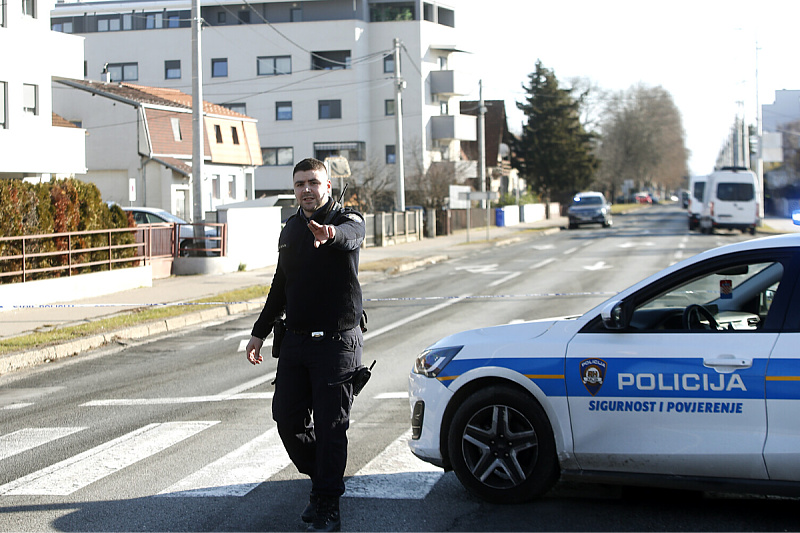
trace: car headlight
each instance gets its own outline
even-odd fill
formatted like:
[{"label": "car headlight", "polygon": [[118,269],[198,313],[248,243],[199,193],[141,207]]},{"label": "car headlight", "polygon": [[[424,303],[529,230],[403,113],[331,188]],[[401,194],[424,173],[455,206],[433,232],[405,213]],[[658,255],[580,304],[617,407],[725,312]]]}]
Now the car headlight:
[{"label": "car headlight", "polygon": [[454,346],[452,347],[446,347],[427,349],[418,355],[415,361],[413,372],[428,377],[436,377],[441,371],[455,356],[464,346]]}]

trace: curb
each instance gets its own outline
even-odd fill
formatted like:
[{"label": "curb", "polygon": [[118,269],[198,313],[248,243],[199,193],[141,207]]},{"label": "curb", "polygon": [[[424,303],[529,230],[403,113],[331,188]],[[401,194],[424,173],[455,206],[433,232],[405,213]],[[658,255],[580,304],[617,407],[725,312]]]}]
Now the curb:
[{"label": "curb", "polygon": [[161,319],[126,328],[111,331],[37,349],[0,356],[0,376],[19,370],[54,361],[75,356],[83,352],[96,349],[109,344],[138,340],[175,331],[210,321],[230,317],[255,310],[260,310],[263,306],[263,299],[243,301],[165,319]]}]

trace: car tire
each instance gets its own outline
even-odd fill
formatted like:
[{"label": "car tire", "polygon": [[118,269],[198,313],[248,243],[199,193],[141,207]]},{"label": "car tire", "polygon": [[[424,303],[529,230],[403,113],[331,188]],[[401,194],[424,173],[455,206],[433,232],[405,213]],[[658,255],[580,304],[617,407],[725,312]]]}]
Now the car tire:
[{"label": "car tire", "polygon": [[448,436],[448,448],[451,465],[461,483],[473,494],[491,503],[518,503],[536,498],[546,493],[556,482],[560,474],[552,428],[544,411],[537,401],[525,392],[506,386],[492,386],[468,396],[458,408],[453,417]]}]

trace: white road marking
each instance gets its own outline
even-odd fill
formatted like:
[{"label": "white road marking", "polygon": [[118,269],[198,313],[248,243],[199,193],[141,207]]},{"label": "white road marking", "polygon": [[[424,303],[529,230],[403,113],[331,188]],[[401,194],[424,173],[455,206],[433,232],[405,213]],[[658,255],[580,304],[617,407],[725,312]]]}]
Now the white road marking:
[{"label": "white road marking", "polygon": [[612,268],[611,265],[607,265],[604,261],[599,261],[594,264],[595,265],[585,266],[583,267],[584,269],[592,271],[607,269]]},{"label": "white road marking", "polygon": [[487,285],[489,287],[493,287],[497,286],[518,276],[522,273],[520,272],[513,272],[499,279],[492,282]]},{"label": "white road marking", "polygon": [[536,245],[532,246],[532,248],[540,251],[547,250],[555,248],[556,247],[552,244],[549,244],[545,245]]},{"label": "white road marking", "polygon": [[247,329],[245,330],[241,330],[227,335],[222,339],[225,341],[238,337],[244,336],[248,337],[248,341],[251,334],[251,330]]},{"label": "white road marking", "polygon": [[88,428],[84,427],[49,427],[45,428],[26,428],[4,435],[0,436],[0,461],[12,456],[83,430]]},{"label": "white road marking", "polygon": [[408,442],[411,436],[410,428],[354,475],[346,481],[345,497],[419,500],[424,499],[443,474],[443,470],[415,457],[408,448]]},{"label": "white road marking", "polygon": [[274,427],[230,453],[211,463],[162,491],[158,496],[169,497],[242,497],[277,473],[291,464],[290,460],[278,435],[277,428]]},{"label": "white road marking", "polygon": [[528,267],[530,269],[537,269],[556,261],[555,258],[548,258],[533,264]]},{"label": "white road marking", "polygon": [[374,395],[374,399],[407,399],[409,396],[407,391],[401,392],[391,392],[381,393],[375,396]]},{"label": "white road marking", "polygon": [[[249,337],[248,339],[241,339],[236,352],[245,352],[246,347],[249,341]],[[273,338],[269,336],[264,342],[262,346],[262,350],[272,346],[273,342]]]},{"label": "white road marking", "polygon": [[34,405],[34,403],[30,402],[18,402],[20,403],[15,403],[8,405],[2,407],[3,410],[10,410],[19,409],[27,407]]},{"label": "white road marking", "polygon": [[434,313],[446,307],[459,302],[471,296],[471,294],[466,294],[444,302],[431,308],[406,317],[405,318],[376,330],[370,330],[363,336],[365,341],[387,332],[395,329],[429,314]]},{"label": "white road marking", "polygon": [[187,422],[171,422],[151,424],[55,464],[0,486],[0,495],[55,495],[66,496],[124,468],[153,455],[218,423],[218,421],[191,421]]},{"label": "white road marking", "polygon": [[230,400],[267,399],[272,397],[273,392],[257,393],[243,393],[246,391],[271,380],[275,378],[277,372],[273,371],[215,395],[210,395],[186,397],[158,398],[130,399],[114,399],[96,400],[84,403],[83,407],[131,406],[154,405],[169,405],[226,401]]},{"label": "white road marking", "polygon": [[568,255],[573,253],[577,251],[578,249],[576,246],[575,248],[571,248],[563,252],[562,251],[563,255]]},{"label": "white road marking", "polygon": [[500,266],[496,264],[478,265],[474,265],[461,267],[457,267],[455,271],[464,270],[473,274],[504,274],[508,272],[504,271],[499,271],[496,269]]}]

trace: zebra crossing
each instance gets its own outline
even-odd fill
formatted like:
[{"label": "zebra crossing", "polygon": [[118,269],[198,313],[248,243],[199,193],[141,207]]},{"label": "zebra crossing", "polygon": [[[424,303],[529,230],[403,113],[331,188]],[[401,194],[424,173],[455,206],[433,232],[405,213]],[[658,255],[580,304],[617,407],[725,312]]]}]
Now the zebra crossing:
[{"label": "zebra crossing", "polygon": [[[122,472],[128,467],[151,457],[220,423],[216,421],[179,421],[149,424],[70,457],[8,482],[0,486],[0,499],[9,496],[69,496],[108,476]],[[278,435],[277,428],[273,427],[223,456],[209,463],[152,496],[157,498],[170,497],[242,497],[291,464]],[[398,437],[351,477],[347,479],[345,497],[423,500],[442,475],[443,471],[414,457],[408,449],[410,430]],[[0,469],[6,459],[27,451],[55,445],[89,427],[43,427],[23,429],[0,435]]]}]

